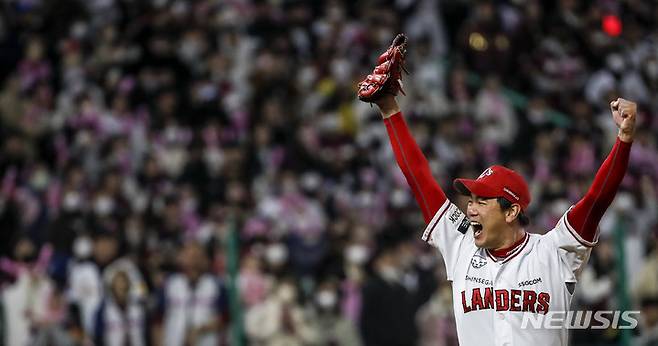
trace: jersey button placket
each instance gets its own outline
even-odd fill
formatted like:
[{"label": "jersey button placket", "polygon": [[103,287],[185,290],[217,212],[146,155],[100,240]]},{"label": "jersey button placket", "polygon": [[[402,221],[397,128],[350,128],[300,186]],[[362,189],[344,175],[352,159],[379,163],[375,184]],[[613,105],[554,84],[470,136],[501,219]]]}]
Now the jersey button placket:
[{"label": "jersey button placket", "polygon": [[510,323],[506,320],[505,312],[496,312],[494,315],[494,328],[496,331],[495,346],[511,345],[512,332]]}]

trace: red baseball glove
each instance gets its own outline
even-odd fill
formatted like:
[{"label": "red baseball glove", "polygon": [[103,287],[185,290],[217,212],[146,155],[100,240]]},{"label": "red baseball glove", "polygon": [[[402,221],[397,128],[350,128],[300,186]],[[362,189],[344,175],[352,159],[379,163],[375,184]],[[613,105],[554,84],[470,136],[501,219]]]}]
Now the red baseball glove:
[{"label": "red baseball glove", "polygon": [[376,66],[371,74],[358,84],[359,89],[358,94],[359,99],[365,102],[372,102],[380,97],[385,93],[397,95],[398,91],[405,95],[402,89],[402,71],[408,73],[404,66],[404,60],[406,52],[407,37],[403,34],[398,34],[393,41],[391,45],[378,59],[378,66]]}]

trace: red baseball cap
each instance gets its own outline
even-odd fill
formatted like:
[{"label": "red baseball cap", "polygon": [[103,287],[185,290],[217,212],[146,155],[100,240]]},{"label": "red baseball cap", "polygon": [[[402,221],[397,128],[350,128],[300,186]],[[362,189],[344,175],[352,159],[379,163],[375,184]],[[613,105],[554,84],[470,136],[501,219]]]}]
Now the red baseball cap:
[{"label": "red baseball cap", "polygon": [[488,168],[476,179],[469,179],[459,178],[454,180],[453,185],[456,190],[461,194],[470,196],[472,193],[480,197],[489,198],[493,198],[502,197],[513,203],[518,203],[525,212],[531,200],[530,194],[527,184],[521,175],[510,169],[499,165],[495,165]]}]

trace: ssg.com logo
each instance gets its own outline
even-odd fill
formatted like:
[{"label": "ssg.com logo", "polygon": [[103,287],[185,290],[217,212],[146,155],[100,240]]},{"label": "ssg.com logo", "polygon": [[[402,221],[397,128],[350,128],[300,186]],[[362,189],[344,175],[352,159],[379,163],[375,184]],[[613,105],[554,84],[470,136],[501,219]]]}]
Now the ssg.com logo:
[{"label": "ssg.com logo", "polygon": [[524,313],[521,325],[521,329],[616,329],[635,329],[638,325],[638,318],[641,311],[569,311],[565,312],[561,311],[550,311],[545,315]]}]

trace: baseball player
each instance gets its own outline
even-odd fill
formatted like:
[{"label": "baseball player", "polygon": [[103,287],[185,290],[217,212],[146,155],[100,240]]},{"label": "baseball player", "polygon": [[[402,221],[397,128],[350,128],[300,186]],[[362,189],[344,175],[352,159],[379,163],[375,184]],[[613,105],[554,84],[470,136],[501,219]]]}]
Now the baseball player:
[{"label": "baseball player", "polygon": [[400,81],[407,39],[399,35],[388,50],[379,58],[379,64],[371,75],[359,84],[359,99],[377,104],[383,118],[397,162],[403,172],[427,223],[422,239],[439,250],[444,258],[448,280],[452,282],[453,302],[458,337],[461,345],[567,345],[568,329],[520,328],[525,314],[545,315],[550,312],[568,312],[578,274],[588,259],[592,248],[597,242],[597,226],[605,211],[611,203],[626,171],[635,128],[636,104],[621,98],[611,102],[612,117],[619,130],[617,139],[610,153],[599,169],[589,190],[583,198],[566,211],[554,228],[543,235],[529,234],[525,229],[529,222],[525,214],[531,201],[531,196],[524,178],[513,170],[498,165],[487,168],[477,179],[456,179],[452,185],[459,193],[469,197],[466,213],[450,202],[433,177],[426,159],[411,134],[394,97],[401,89]]}]

